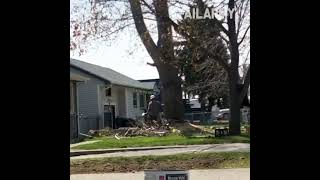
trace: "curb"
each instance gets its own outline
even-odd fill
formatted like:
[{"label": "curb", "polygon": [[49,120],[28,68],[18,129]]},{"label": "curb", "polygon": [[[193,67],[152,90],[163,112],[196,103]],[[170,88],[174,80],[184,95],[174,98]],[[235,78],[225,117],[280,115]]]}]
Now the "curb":
[{"label": "curb", "polygon": [[182,148],[188,147],[186,146],[166,146],[168,147],[163,146],[161,147],[156,147],[138,148],[125,148],[111,149],[107,149],[89,150],[85,150],[71,151],[70,153],[70,157],[85,155],[98,154],[111,153],[118,152],[135,151],[153,150],[162,149]]}]

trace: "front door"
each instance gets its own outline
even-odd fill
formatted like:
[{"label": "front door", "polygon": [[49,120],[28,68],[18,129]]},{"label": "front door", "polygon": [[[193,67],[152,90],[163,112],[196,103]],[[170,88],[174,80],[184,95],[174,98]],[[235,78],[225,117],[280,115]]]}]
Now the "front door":
[{"label": "front door", "polygon": [[104,127],[109,127],[113,128],[115,127],[114,123],[115,125],[114,119],[115,121],[115,106],[113,105],[105,105],[104,108]]}]

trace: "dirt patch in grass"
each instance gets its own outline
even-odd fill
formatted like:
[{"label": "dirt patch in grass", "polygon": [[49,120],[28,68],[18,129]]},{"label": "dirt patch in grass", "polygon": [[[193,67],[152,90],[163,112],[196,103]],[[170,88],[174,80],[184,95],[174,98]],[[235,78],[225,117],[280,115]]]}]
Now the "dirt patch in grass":
[{"label": "dirt patch in grass", "polygon": [[185,136],[191,136],[195,134],[212,135],[214,134],[201,126],[195,125],[191,123],[185,122],[183,123],[173,123],[172,126],[173,128],[178,129],[181,134]]},{"label": "dirt patch in grass", "polygon": [[166,156],[153,156],[131,157],[104,158],[98,159],[76,160],[71,161],[70,166],[70,174],[108,173],[119,172],[129,172],[142,171],[148,169],[159,169],[163,170],[170,169],[202,169],[225,168],[245,168],[249,167],[249,163],[250,159],[248,152],[230,152],[226,153],[210,153],[188,154],[182,154]]}]

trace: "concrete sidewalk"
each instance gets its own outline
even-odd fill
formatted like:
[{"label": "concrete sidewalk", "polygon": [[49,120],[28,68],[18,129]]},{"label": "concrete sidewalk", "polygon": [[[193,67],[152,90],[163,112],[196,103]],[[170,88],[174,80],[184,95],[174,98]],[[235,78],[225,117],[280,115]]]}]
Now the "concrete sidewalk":
[{"label": "concrete sidewalk", "polygon": [[[189,179],[187,180],[250,180],[250,168],[241,168],[237,169],[219,169],[197,170],[189,170]],[[96,174],[82,174],[72,175],[70,176],[70,180],[144,180],[144,172],[137,172],[135,173],[118,173]]]},{"label": "concrete sidewalk", "polygon": [[126,157],[134,156],[155,155],[169,155],[183,153],[188,153],[211,152],[250,152],[250,144],[244,143],[232,143],[230,144],[215,144],[197,145],[177,146],[165,147],[167,146],[159,147],[150,147],[138,148],[134,150],[130,150],[130,148],[124,148],[120,151],[113,150],[106,153],[100,152],[101,153],[82,155],[74,156],[70,157],[71,160],[78,159],[96,158],[111,157],[121,157],[119,156]]},{"label": "concrete sidewalk", "polygon": [[182,146],[178,145],[176,146],[162,146],[144,147],[139,147],[121,148],[117,148],[103,149],[85,150],[70,149],[70,157],[76,156],[87,155],[99,154],[110,153],[120,152],[135,151],[142,151],[151,150],[166,149],[183,148],[187,148],[187,146]]},{"label": "concrete sidewalk", "polygon": [[95,143],[100,141],[102,140],[93,140],[91,141],[87,141],[78,143],[70,144],[70,148],[72,148],[76,146],[87,144],[90,144]]}]

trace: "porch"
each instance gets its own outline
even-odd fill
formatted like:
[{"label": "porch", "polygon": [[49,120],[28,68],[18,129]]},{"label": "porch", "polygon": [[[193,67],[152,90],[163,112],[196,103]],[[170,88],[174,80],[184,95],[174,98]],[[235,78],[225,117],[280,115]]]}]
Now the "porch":
[{"label": "porch", "polygon": [[117,85],[113,84],[105,87],[104,99],[103,103],[104,123],[104,127],[118,128],[117,119],[134,119],[140,116],[147,108],[148,101],[151,93],[151,91]]},{"label": "porch", "polygon": [[83,82],[88,80],[89,79],[76,74],[74,74],[70,72],[70,142],[72,142],[78,139],[79,137],[79,121],[78,100],[78,96],[77,83],[79,82]]}]

